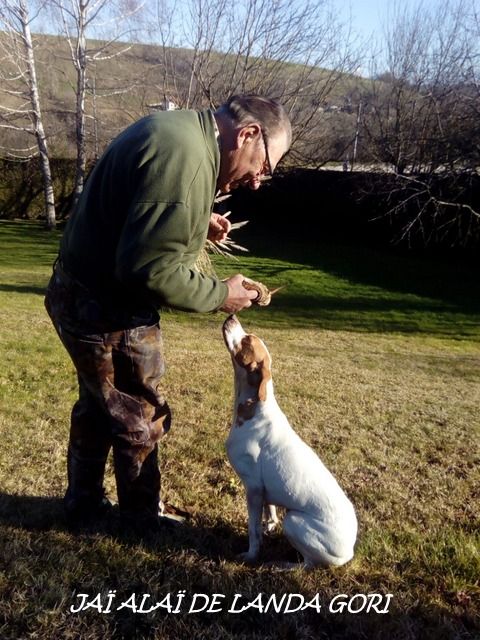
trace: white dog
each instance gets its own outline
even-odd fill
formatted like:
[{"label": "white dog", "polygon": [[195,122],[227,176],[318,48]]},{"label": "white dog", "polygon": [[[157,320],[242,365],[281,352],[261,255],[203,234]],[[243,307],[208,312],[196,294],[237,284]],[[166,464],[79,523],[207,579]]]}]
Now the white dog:
[{"label": "white dog", "polygon": [[259,555],[262,539],[262,511],[264,507],[267,519],[266,528],[270,532],[278,521],[274,505],[285,507],[287,511],[283,521],[283,530],[288,540],[304,557],[305,567],[342,565],[352,559],[357,530],[357,522],[354,508],[334,478],[315,453],[294,431],[275,400],[271,375],[271,358],[264,343],[256,336],[246,334],[236,316],[230,316],[223,325],[223,335],[233,363],[235,379],[235,403],[233,423],[226,444],[229,460],[245,486],[249,521],[249,550],[240,557],[246,562],[255,562]]}]

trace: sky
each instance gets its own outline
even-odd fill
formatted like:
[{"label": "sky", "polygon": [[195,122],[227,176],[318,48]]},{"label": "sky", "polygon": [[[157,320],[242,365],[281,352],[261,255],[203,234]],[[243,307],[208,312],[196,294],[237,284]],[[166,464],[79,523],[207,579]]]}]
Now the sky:
[{"label": "sky", "polygon": [[[361,36],[362,40],[369,40],[371,36],[376,38],[380,38],[382,33],[382,26],[395,5],[399,5],[403,7],[408,6],[413,8],[420,7],[434,7],[439,4],[441,0],[330,0],[334,10],[338,10],[340,16],[347,23],[351,20],[352,25],[354,30]],[[303,2],[301,0],[290,0],[293,5]],[[146,0],[147,5],[151,0]],[[480,0],[474,1],[480,4]],[[48,33],[48,26],[46,30]]]},{"label": "sky", "polygon": [[[357,71],[358,75],[366,77],[372,73],[371,61],[368,59],[369,53],[376,64],[381,66],[384,32],[389,20],[394,14],[394,8],[407,9],[414,11],[418,9],[436,10],[443,0],[331,0],[332,5],[339,13],[345,23],[351,23],[352,31],[359,36],[359,40],[365,44],[367,57],[364,63]],[[478,4],[480,10],[480,0],[472,0],[474,5]],[[379,71],[377,65],[373,72]],[[454,5],[458,0],[451,0]],[[291,0],[295,2],[299,0]]]},{"label": "sky", "polygon": [[345,20],[348,20],[351,14],[353,29],[358,30],[362,38],[368,38],[372,33],[376,34],[381,32],[381,24],[382,16],[385,14],[387,5],[391,4],[390,0],[333,0],[333,5],[339,8]]},{"label": "sky", "polygon": [[[455,4],[463,0],[327,0],[327,6],[329,5],[343,22],[345,27],[351,26],[353,34],[349,38],[350,45],[363,45],[364,62],[357,70],[358,75],[367,76],[372,72],[372,61],[377,65],[381,62],[385,44],[384,39],[384,32],[389,20],[391,21],[395,8],[414,10],[418,8],[423,9],[437,9],[442,2],[449,1]],[[173,6],[181,6],[189,0],[170,0]],[[289,0],[293,6],[303,4],[306,0]],[[480,0],[464,0],[467,2],[471,2],[480,9]],[[156,0],[144,0],[146,4],[155,3]],[[48,26],[43,25],[46,32],[49,32]],[[359,39],[355,40],[353,35],[357,35]]]},{"label": "sky", "polygon": [[408,4],[411,8],[422,7],[434,7],[439,4],[439,0],[333,0],[332,1],[333,6],[338,8],[345,20],[352,16],[352,26],[360,34],[363,39],[367,39],[371,36],[380,37],[382,32],[382,26],[395,5],[400,3],[402,7]]}]

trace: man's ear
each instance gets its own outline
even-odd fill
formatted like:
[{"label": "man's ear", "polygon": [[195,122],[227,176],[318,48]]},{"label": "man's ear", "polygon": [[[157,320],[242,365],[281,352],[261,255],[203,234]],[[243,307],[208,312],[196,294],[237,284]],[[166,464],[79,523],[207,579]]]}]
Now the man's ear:
[{"label": "man's ear", "polygon": [[241,148],[245,144],[251,143],[252,141],[256,141],[261,133],[261,126],[257,123],[252,123],[247,125],[246,125],[237,130],[237,135],[236,139],[237,143],[237,148]]}]

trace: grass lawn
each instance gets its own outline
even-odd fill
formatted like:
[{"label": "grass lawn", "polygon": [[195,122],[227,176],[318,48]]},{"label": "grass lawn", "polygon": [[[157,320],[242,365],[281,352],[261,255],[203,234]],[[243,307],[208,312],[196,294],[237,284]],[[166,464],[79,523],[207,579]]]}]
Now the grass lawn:
[{"label": "grass lawn", "polygon": [[[5,639],[248,639],[469,639],[480,638],[480,473],[480,288],[478,274],[461,265],[352,248],[274,241],[236,263],[216,262],[221,275],[239,270],[272,286],[285,285],[270,307],[241,313],[243,327],[263,337],[271,352],[277,399],[297,431],[320,455],[355,504],[360,526],[354,561],[339,569],[279,573],[265,566],[245,567],[235,561],[236,554],[247,549],[246,510],[243,490],[223,452],[231,415],[233,371],[221,335],[222,314],[195,316],[165,311],[162,318],[168,368],[164,381],[165,393],[174,411],[174,425],[160,448],[164,498],[193,512],[189,525],[159,537],[136,538],[121,531],[115,521],[75,536],[67,530],[62,512],[69,413],[77,391],[74,371],[43,310],[43,296],[59,238],[32,223],[0,222],[0,521],[0,638]],[[363,602],[361,595],[352,601],[351,612],[335,607],[339,595],[379,594],[387,613],[355,612]],[[280,532],[265,541],[264,560],[297,559]],[[259,609],[272,596],[292,595],[291,608],[303,600],[312,606],[290,613]],[[218,595],[214,612],[188,612],[195,594]],[[111,466],[105,480],[109,496],[116,497]],[[82,601],[78,594],[88,594],[89,608],[72,614]],[[154,601],[163,605],[145,613]]]}]

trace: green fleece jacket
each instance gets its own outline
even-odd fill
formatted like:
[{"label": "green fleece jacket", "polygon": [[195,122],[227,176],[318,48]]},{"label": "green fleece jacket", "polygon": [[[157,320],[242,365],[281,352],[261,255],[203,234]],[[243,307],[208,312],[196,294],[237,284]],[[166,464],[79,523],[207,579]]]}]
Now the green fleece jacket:
[{"label": "green fleece jacket", "polygon": [[133,309],[137,306],[168,307],[191,311],[208,312],[221,307],[229,292],[225,283],[197,272],[192,267],[206,240],[220,165],[220,158],[212,111],[201,112],[189,111],[160,112],[142,119],[129,127],[111,143],[89,177],[76,210],[68,222],[61,245],[60,257],[65,269],[100,298],[120,307]]}]

